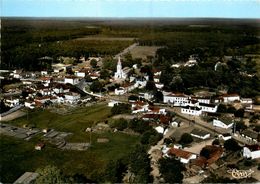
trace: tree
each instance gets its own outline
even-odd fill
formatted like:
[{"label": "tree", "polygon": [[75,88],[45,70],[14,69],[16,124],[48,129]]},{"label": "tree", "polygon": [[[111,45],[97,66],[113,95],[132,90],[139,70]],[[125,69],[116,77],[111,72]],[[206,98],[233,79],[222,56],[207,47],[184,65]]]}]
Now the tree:
[{"label": "tree", "polygon": [[235,111],[234,115],[235,117],[239,117],[243,118],[244,116],[244,112],[246,111],[242,108],[238,109],[237,111]]},{"label": "tree", "polygon": [[93,67],[91,68],[96,68],[97,67],[97,63],[96,59],[92,59],[90,62],[90,65]]},{"label": "tree", "polygon": [[111,160],[109,161],[106,167],[104,177],[105,182],[118,183],[122,183],[123,175],[125,171],[126,173],[127,168],[125,164],[124,165],[121,159],[120,159],[115,161]]},{"label": "tree", "polygon": [[202,156],[208,159],[210,158],[210,150],[204,147],[201,151],[200,154],[200,156]]},{"label": "tree", "polygon": [[137,145],[134,150],[130,153],[129,158],[129,169],[134,175],[134,183],[148,183],[152,182],[152,178],[150,174],[151,170],[150,161],[149,154],[148,156],[146,149],[143,147],[145,146]]},{"label": "tree", "polygon": [[188,133],[184,133],[183,135],[182,133],[181,139],[180,137],[179,143],[184,144],[190,144],[193,140],[192,136]]},{"label": "tree", "polygon": [[111,126],[113,128],[115,128],[119,130],[120,131],[125,130],[123,129],[127,128],[127,125],[128,123],[125,119],[121,118],[122,119],[114,120],[114,121]]},{"label": "tree", "polygon": [[69,180],[65,178],[59,169],[55,166],[47,165],[46,167],[37,169],[36,171],[39,175],[36,179],[35,183],[38,184],[47,183],[51,184],[52,183],[61,184],[69,182],[67,181]]},{"label": "tree", "polygon": [[163,93],[161,91],[155,90],[154,93],[154,98],[155,102],[162,102],[163,100]]},{"label": "tree", "polygon": [[161,174],[164,179],[165,183],[182,183],[183,177],[182,171],[186,170],[182,163],[174,158],[170,158],[166,157],[166,158],[163,157],[158,161],[159,165],[159,170]]},{"label": "tree", "polygon": [[224,142],[224,147],[226,150],[235,151],[241,150],[241,148],[238,144],[234,139],[230,139]]},{"label": "tree", "polygon": [[142,134],[141,138],[141,142],[142,144],[146,144],[153,145],[157,143],[162,137],[159,133],[155,132],[157,131],[153,129],[151,129],[146,131]]},{"label": "tree", "polygon": [[112,115],[120,114],[129,113],[131,112],[131,106],[129,104],[119,103],[121,104],[117,104],[112,107],[111,111]]},{"label": "tree", "polygon": [[92,83],[90,86],[90,90],[94,92],[100,92],[101,91],[103,86],[102,83],[97,80],[93,82]]},{"label": "tree", "polygon": [[108,70],[104,69],[100,71],[100,78],[102,79],[106,79],[110,77],[110,72]]}]

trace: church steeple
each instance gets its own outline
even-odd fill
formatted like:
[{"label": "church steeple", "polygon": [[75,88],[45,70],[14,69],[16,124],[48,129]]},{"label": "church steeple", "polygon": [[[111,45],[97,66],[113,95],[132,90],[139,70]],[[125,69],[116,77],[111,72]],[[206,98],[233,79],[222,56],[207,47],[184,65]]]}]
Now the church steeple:
[{"label": "church steeple", "polygon": [[120,73],[122,69],[121,60],[120,59],[120,55],[118,58],[117,68],[117,72]]}]

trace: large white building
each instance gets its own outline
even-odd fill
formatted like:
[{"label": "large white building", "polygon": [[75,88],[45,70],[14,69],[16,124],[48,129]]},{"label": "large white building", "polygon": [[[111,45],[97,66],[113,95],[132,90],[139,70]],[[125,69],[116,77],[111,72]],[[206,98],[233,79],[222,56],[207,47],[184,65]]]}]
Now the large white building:
[{"label": "large white building", "polygon": [[120,56],[118,57],[117,70],[114,75],[115,80],[122,80],[126,79],[127,75],[124,71],[123,72],[122,65],[120,60]]},{"label": "large white building", "polygon": [[213,126],[214,126],[225,129],[232,128],[234,123],[233,122],[231,119],[214,119],[213,122]]},{"label": "large white building", "polygon": [[163,96],[163,102],[166,103],[170,103],[174,105],[175,106],[187,106],[187,105],[189,102],[189,96],[179,93],[172,93],[162,92],[164,93]]},{"label": "large white building", "polygon": [[243,149],[243,157],[247,158],[256,159],[256,158],[260,158],[260,146],[258,145],[246,145]]}]

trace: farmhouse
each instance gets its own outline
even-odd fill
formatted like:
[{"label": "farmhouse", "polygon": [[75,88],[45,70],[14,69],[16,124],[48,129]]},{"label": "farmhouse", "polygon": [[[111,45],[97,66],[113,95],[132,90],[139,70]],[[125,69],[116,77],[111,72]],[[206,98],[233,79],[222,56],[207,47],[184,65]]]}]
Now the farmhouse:
[{"label": "farmhouse", "polygon": [[220,128],[229,129],[227,128],[232,128],[234,123],[233,124],[233,120],[229,119],[225,118],[227,119],[222,118],[220,119],[213,119],[213,126],[215,126]]}]

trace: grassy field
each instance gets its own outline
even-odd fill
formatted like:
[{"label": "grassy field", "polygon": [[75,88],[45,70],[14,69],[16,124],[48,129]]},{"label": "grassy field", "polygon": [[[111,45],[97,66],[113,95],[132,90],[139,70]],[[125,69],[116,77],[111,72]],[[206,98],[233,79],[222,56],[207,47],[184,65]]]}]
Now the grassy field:
[{"label": "grassy field", "polygon": [[[0,161],[1,167],[0,171],[1,177],[1,182],[13,182],[20,175],[27,171],[34,171],[38,168],[50,164],[58,166],[65,174],[71,176],[77,173],[84,174],[87,178],[97,181],[104,171],[106,164],[109,160],[114,160],[126,156],[139,141],[140,137],[121,133],[102,132],[104,133],[92,133],[92,146],[86,151],[63,151],[47,143],[45,148],[41,151],[34,150],[34,146],[39,140],[39,136],[27,141],[10,137],[1,136],[0,145]],[[97,105],[93,106],[74,110],[71,115],[58,115],[47,110],[41,111],[36,111],[31,113],[28,118],[30,123],[35,123],[36,127],[43,128],[47,127],[63,131],[72,132],[73,134],[68,141],[73,142],[89,142],[90,136],[84,132],[85,128],[92,125],[94,123],[101,122],[108,118],[110,114],[110,109],[105,105]],[[21,126],[27,122],[26,116],[10,122],[9,123]],[[109,143],[97,143],[97,138],[109,138]]]},{"label": "grassy field", "polygon": [[161,47],[153,46],[138,46],[134,48],[129,52],[131,53],[133,58],[139,58],[146,59],[147,56],[155,56],[157,49]]}]

